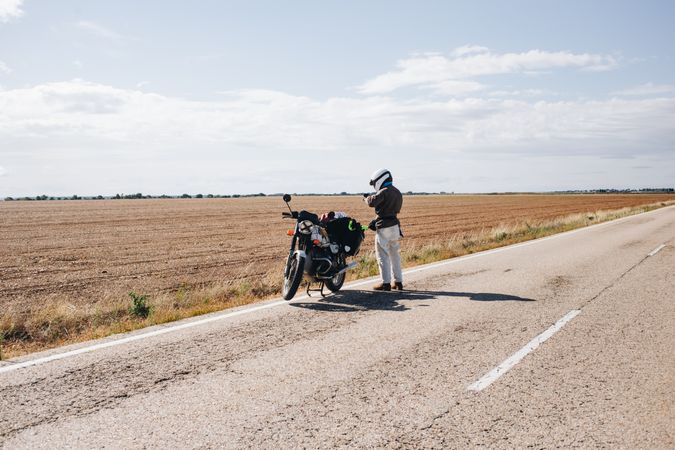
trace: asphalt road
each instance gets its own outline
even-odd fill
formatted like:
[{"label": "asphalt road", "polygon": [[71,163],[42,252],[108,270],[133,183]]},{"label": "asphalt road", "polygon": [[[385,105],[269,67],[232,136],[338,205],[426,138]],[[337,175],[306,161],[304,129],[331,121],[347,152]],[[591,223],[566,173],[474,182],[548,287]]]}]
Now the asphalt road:
[{"label": "asphalt road", "polygon": [[[286,304],[267,302],[262,309],[243,308],[239,315],[201,323],[202,317],[180,325],[200,323],[175,332],[158,326],[161,334],[24,368],[19,363],[92,345],[85,344],[0,364],[0,445],[4,448],[179,448],[426,447],[547,447],[674,448],[675,433],[675,208],[669,208],[560,236],[408,273],[405,292],[375,293],[362,284],[325,299],[299,299]],[[468,388],[521,349],[571,311],[580,312],[481,391]]]}]

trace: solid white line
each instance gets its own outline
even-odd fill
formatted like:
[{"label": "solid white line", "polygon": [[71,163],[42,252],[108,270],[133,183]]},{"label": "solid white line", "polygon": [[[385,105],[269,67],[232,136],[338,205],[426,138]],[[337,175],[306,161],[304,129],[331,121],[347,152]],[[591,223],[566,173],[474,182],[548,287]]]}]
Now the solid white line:
[{"label": "solid white line", "polygon": [[198,326],[208,323],[236,316],[274,307],[288,303],[284,300],[274,302],[228,313],[220,315],[211,316],[204,319],[193,321],[162,328],[144,333],[128,336],[124,338],[109,341],[91,345],[62,353],[55,354],[26,361],[14,363],[7,366],[0,367],[0,374],[24,368],[74,356],[139,340],[181,330]]},{"label": "solid white line", "polygon": [[[278,300],[263,305],[248,307],[232,312],[215,313],[203,319],[169,325],[163,325],[161,329],[131,335],[123,338],[111,340],[68,351],[21,362],[2,361],[10,365],[0,366],[0,374],[65,358],[102,349],[116,346],[168,333],[190,328],[236,316],[242,315],[287,304],[289,302],[282,300]],[[471,259],[481,257],[522,247],[537,244],[542,242],[567,236],[580,232],[622,222],[640,216],[672,208],[672,206],[662,208],[642,213],[553,235],[538,239],[485,251],[421,266],[403,271],[404,275],[430,270],[452,264],[456,264]],[[347,284],[344,288],[353,288],[369,284],[373,282],[372,278]],[[304,295],[293,300],[300,300],[310,298]]]},{"label": "solid white line", "polygon": [[488,373],[467,388],[469,390],[479,392],[486,388],[504,374],[517,364],[528,354],[533,351],[557,332],[567,323],[580,313],[582,310],[571,310],[548,329],[533,339],[527,344]]},{"label": "solid white line", "polygon": [[664,245],[666,244],[662,244],[648,254],[649,257],[653,256],[657,253],[666,246]]}]

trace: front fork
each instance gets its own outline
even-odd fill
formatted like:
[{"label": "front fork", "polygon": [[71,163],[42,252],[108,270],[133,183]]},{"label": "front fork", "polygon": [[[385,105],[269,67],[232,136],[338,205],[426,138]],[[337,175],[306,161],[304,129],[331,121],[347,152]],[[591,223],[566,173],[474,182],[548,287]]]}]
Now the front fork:
[{"label": "front fork", "polygon": [[294,255],[297,241],[297,236],[293,236],[291,243],[291,244],[284,273],[284,277],[287,278],[289,274],[289,272],[291,265],[291,261]]}]

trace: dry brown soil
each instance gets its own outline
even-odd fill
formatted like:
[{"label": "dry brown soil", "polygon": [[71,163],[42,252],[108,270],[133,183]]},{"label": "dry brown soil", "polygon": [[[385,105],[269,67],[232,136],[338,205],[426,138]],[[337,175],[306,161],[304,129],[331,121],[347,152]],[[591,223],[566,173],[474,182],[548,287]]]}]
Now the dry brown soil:
[{"label": "dry brown soil", "polygon": [[[0,309],[15,315],[29,314],[53,301],[66,302],[74,308],[83,304],[92,305],[114,298],[123,299],[131,290],[149,294],[178,290],[183,286],[196,286],[232,282],[266,273],[283,262],[290,241],[285,232],[293,223],[280,219],[285,206],[279,197],[234,199],[109,200],[97,201],[0,202]],[[401,218],[408,245],[436,242],[456,234],[522,221],[548,219],[574,213],[633,206],[674,199],[673,195],[539,195],[458,196],[406,196]],[[367,224],[373,212],[356,196],[340,197],[296,197],[292,203],[294,208],[314,211],[343,210]],[[373,234],[368,232],[363,251],[372,250]]]}]

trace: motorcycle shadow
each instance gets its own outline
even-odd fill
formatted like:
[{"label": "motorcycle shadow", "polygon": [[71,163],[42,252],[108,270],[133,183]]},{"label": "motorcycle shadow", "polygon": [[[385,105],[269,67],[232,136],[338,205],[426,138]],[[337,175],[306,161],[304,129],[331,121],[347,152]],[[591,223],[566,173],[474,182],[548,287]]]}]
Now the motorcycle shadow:
[{"label": "motorcycle shadow", "polygon": [[[370,310],[403,311],[412,309],[401,302],[411,302],[430,300],[438,300],[444,297],[465,297],[475,301],[516,301],[533,302],[537,300],[508,294],[437,291],[428,291],[410,290],[383,292],[367,290],[349,290],[347,291],[340,291],[324,298],[318,298],[316,302],[292,302],[288,305],[295,307],[328,312],[354,312]],[[429,305],[414,305],[419,307]]]}]

